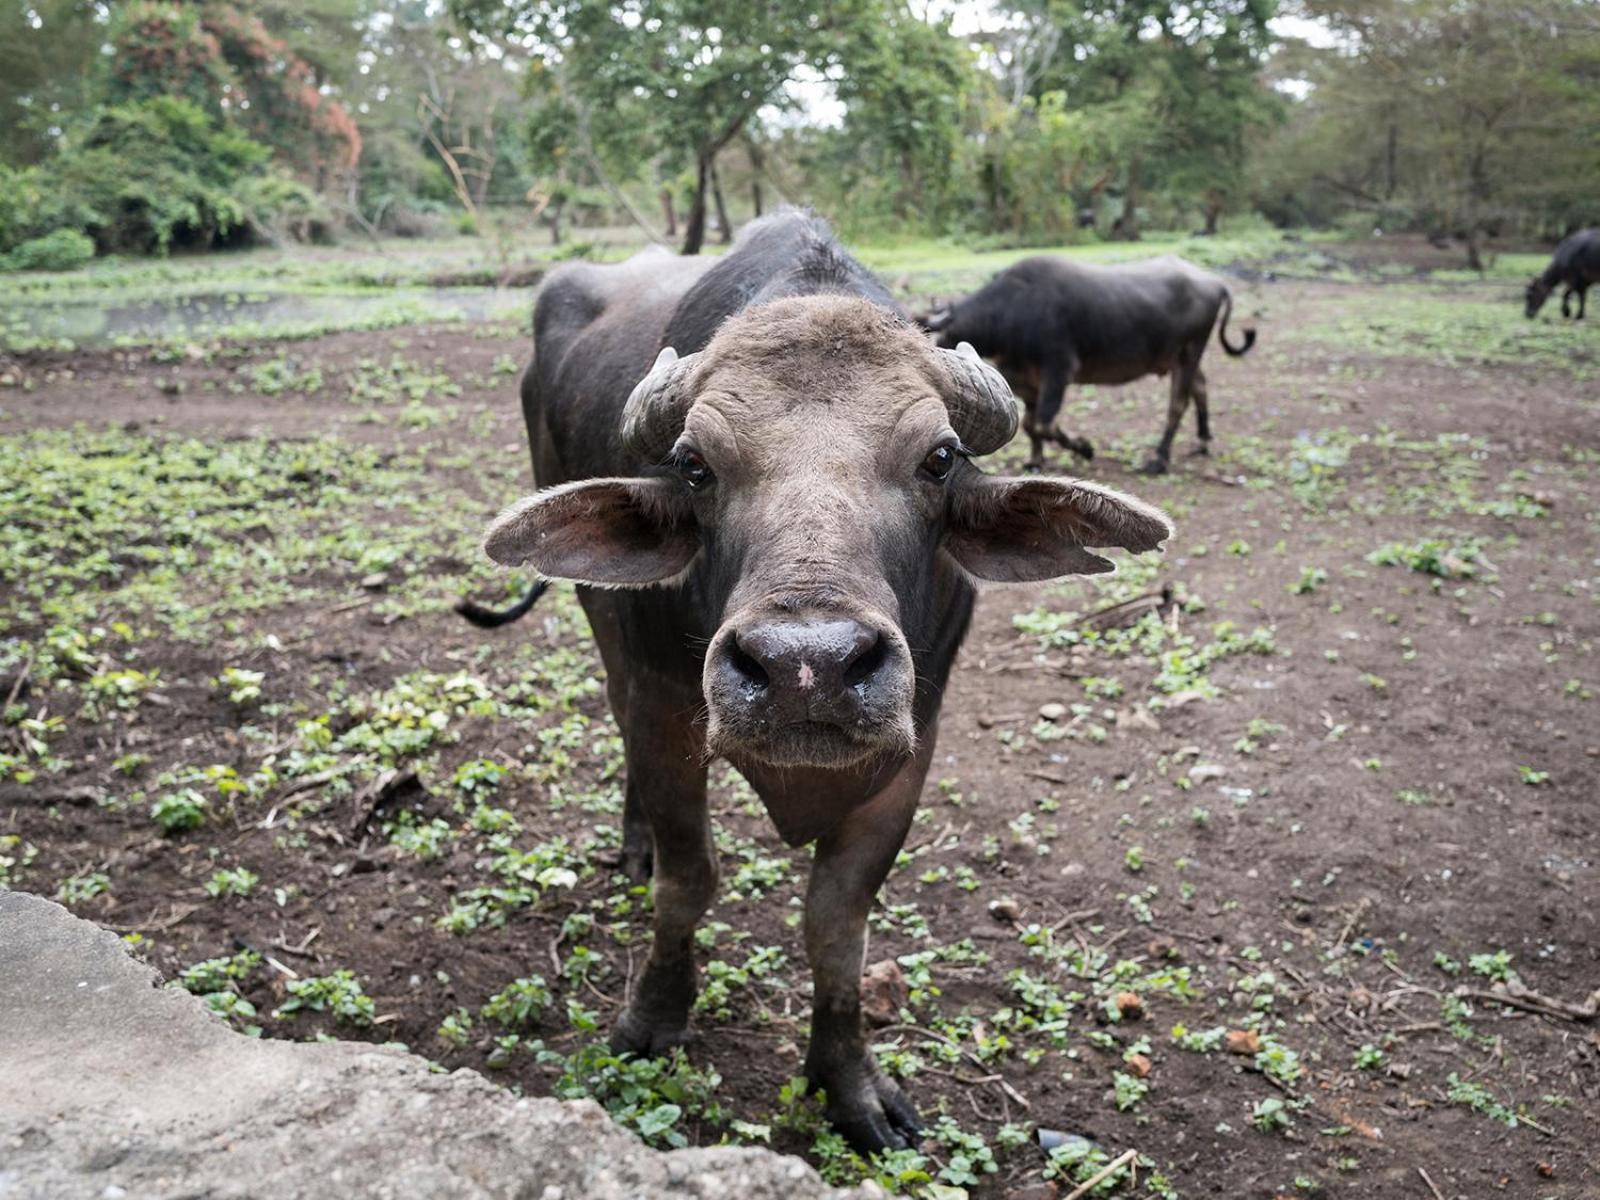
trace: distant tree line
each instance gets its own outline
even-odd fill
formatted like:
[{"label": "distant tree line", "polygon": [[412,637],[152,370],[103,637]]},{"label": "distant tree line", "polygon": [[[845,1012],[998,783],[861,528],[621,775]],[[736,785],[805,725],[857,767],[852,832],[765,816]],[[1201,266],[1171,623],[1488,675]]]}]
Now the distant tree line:
[{"label": "distant tree line", "polygon": [[1417,230],[1463,240],[1472,255],[1489,236],[1553,236],[1597,216],[1600,191],[1600,13],[1589,0],[1010,0],[977,9],[974,29],[916,0],[837,0],[822,6],[751,0],[22,0],[0,12],[0,260],[14,266],[59,265],[98,252],[151,253],[360,231],[403,235],[480,227],[486,208],[539,222],[555,242],[576,225],[633,222],[690,253],[776,201],[813,202],[853,234],[933,233],[1021,245],[1095,237],[1136,239],[1144,228],[1216,230],[1223,219],[1256,213],[1277,224]]}]

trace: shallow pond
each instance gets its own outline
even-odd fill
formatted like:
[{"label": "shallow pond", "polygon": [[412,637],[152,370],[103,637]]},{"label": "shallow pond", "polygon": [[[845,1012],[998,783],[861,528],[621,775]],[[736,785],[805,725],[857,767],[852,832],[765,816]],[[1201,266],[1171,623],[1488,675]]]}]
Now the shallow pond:
[{"label": "shallow pond", "polygon": [[10,302],[0,295],[0,340],[13,345],[68,342],[81,346],[187,338],[288,336],[332,330],[439,321],[520,319],[528,310],[531,297],[525,289],[461,287],[453,288],[405,288],[335,292],[276,292],[269,290],[198,292],[167,296],[110,297],[92,292],[27,302]]}]

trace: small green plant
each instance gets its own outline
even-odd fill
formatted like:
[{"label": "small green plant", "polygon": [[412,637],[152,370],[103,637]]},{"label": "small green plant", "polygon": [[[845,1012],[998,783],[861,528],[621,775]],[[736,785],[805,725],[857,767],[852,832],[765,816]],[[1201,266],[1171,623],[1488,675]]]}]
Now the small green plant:
[{"label": "small green plant", "polygon": [[1481,556],[1481,544],[1471,539],[1458,543],[1442,539],[1431,539],[1417,542],[1409,545],[1399,542],[1385,544],[1366,556],[1368,562],[1378,565],[1401,565],[1417,572],[1447,579],[1469,579],[1478,575]]},{"label": "small green plant", "polygon": [[241,897],[249,896],[259,881],[259,876],[246,868],[221,868],[216,870],[204,886],[207,893],[214,897],[230,896]]},{"label": "small green plant", "polygon": [[184,788],[176,792],[164,794],[153,803],[149,814],[163,833],[169,836],[201,827],[205,822],[210,802],[194,788]]},{"label": "small green plant", "polygon": [[70,906],[82,903],[108,891],[110,887],[109,877],[103,873],[96,872],[69,876],[63,880],[58,889],[56,897],[62,904]]},{"label": "small green plant", "polygon": [[1255,1128],[1264,1133],[1286,1132],[1293,1127],[1286,1102],[1277,1097],[1267,1097],[1257,1102],[1253,1107],[1251,1119]]},{"label": "small green plant", "polygon": [[1300,576],[1297,581],[1289,585],[1288,590],[1294,594],[1307,594],[1326,583],[1329,577],[1325,568],[1308,566],[1303,568]]},{"label": "small green plant", "polygon": [[37,855],[37,848],[17,834],[0,835],[0,891],[19,883],[23,872],[34,860]]},{"label": "small green plant", "polygon": [[458,1008],[453,1012],[445,1017],[437,1029],[437,1035],[442,1039],[458,1047],[465,1047],[470,1040],[474,1022],[470,1012],[464,1008]]},{"label": "small green plant", "polygon": [[1378,1047],[1369,1043],[1365,1043],[1355,1053],[1353,1059],[1353,1067],[1358,1070],[1376,1070],[1384,1064],[1385,1058],[1384,1052]]},{"label": "small green plant", "polygon": [[492,996],[480,1009],[480,1017],[500,1023],[506,1029],[518,1029],[537,1025],[552,1002],[552,996],[542,976],[532,975],[517,979]]},{"label": "small green plant", "polygon": [[1136,1076],[1122,1072],[1113,1072],[1113,1089],[1116,1106],[1119,1111],[1127,1111],[1136,1107],[1149,1091],[1149,1084]]},{"label": "small green plant", "polygon": [[1482,1085],[1472,1081],[1460,1079],[1457,1073],[1453,1072],[1447,1076],[1447,1082],[1450,1086],[1447,1095],[1451,1102],[1464,1105],[1510,1127],[1516,1127],[1520,1122],[1517,1114],[1502,1104]]},{"label": "small green plant", "polygon": [[365,993],[353,972],[341,968],[328,976],[291,980],[285,985],[290,997],[279,1006],[274,1014],[282,1020],[302,1011],[330,1012],[337,1022],[358,1026],[370,1026],[375,1018],[375,1003]]},{"label": "small green plant", "polygon": [[1467,964],[1473,972],[1491,979],[1503,982],[1509,979],[1512,972],[1511,966],[1512,956],[1508,951],[1502,949],[1493,953],[1483,953],[1471,955]]},{"label": "small green plant", "polygon": [[213,683],[214,689],[225,696],[230,703],[242,704],[259,699],[261,695],[261,685],[265,678],[265,672],[229,667],[223,669]]},{"label": "small green plant", "polygon": [[1540,786],[1548,783],[1551,777],[1549,772],[1538,770],[1529,766],[1519,765],[1518,770],[1521,782],[1529,786]]}]

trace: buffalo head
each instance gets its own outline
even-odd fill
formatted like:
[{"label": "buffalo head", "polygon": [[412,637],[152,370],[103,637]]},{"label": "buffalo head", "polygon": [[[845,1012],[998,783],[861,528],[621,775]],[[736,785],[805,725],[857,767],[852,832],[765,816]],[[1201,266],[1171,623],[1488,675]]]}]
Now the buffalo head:
[{"label": "buffalo head", "polygon": [[682,357],[666,348],[627,401],[622,436],[633,460],[649,465],[636,477],[590,479],[550,489],[513,505],[492,524],[484,541],[491,558],[508,565],[528,563],[543,575],[599,587],[689,586],[712,634],[702,667],[709,750],[739,761],[837,767],[913,748],[917,657],[937,640],[935,590],[961,585],[952,565],[978,581],[1035,581],[1113,569],[1089,548],[1155,549],[1171,532],[1161,512],[1113,491],[1071,479],[988,477],[968,460],[1001,448],[1017,431],[1017,407],[1003,379],[970,350],[934,348],[910,325],[875,304],[855,298],[825,296],[781,300],[746,310],[725,323],[703,351]]},{"label": "buffalo head", "polygon": [[1554,288],[1540,276],[1530,281],[1525,290],[1525,316],[1531,319],[1535,317],[1552,292]]}]

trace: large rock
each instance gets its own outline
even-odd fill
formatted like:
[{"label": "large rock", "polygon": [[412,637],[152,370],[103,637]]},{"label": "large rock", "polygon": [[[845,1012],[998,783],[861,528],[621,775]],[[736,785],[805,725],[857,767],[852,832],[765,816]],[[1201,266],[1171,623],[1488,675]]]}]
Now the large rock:
[{"label": "large rock", "polygon": [[593,1103],[518,1098],[469,1071],[433,1075],[423,1060],[401,1051],[354,1043],[313,1044],[251,1039],[233,1032],[184,992],[160,986],[154,970],[131,959],[117,937],[38,897],[0,891],[0,1200],[142,1197],[238,1198],[273,1197],[513,1198],[520,1200],[675,1197],[737,1200],[882,1195],[871,1187],[852,1194],[828,1187],[800,1160],[757,1149],[716,1148],[657,1153],[617,1126]]}]

